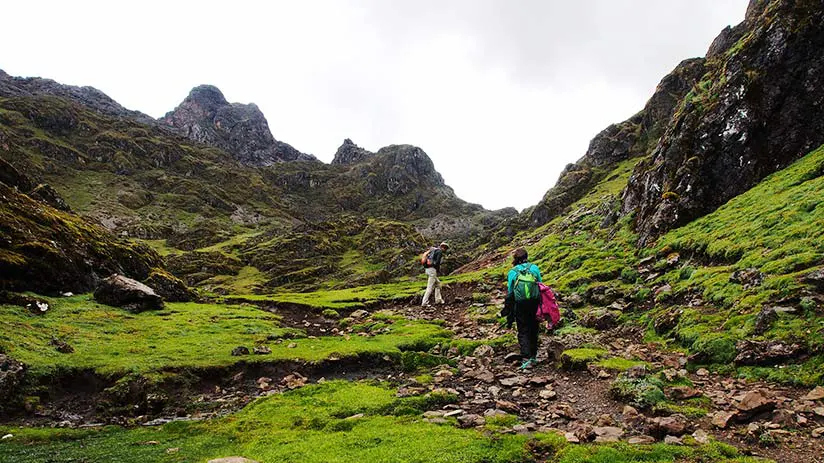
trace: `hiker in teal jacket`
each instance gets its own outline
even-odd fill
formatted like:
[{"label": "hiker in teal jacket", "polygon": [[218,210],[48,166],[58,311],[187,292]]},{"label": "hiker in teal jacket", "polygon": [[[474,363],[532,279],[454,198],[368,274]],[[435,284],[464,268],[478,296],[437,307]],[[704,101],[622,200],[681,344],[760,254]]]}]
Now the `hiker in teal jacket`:
[{"label": "hiker in teal jacket", "polygon": [[538,337],[538,331],[539,325],[536,314],[540,301],[540,294],[537,287],[537,282],[542,282],[540,270],[536,265],[528,262],[528,255],[526,249],[520,248],[513,253],[513,267],[508,273],[508,292],[507,298],[512,306],[507,318],[507,327],[511,327],[514,320],[517,324],[518,338],[521,355],[524,360],[521,369],[529,368],[537,363]]}]

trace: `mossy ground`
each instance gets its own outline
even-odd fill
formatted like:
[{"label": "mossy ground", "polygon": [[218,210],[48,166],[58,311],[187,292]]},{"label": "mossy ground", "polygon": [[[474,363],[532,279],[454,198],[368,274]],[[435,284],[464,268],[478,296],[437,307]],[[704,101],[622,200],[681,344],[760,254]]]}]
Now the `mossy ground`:
[{"label": "mossy ground", "polygon": [[0,458],[23,463],[49,461],[58,462],[81,461],[90,463],[116,461],[124,463],[149,461],[166,462],[203,462],[209,459],[239,454],[263,462],[293,461],[298,462],[523,462],[534,461],[531,450],[538,450],[552,462],[564,463],[627,462],[711,462],[743,463],[757,460],[739,456],[734,448],[715,443],[700,447],[671,446],[660,444],[650,446],[606,445],[569,446],[561,436],[550,434],[529,436],[479,432],[423,422],[419,414],[429,407],[435,407],[449,399],[445,396],[432,395],[398,399],[395,390],[384,384],[334,381],[310,386],[279,395],[259,399],[239,412],[224,418],[203,422],[178,422],[155,428],[124,429],[115,427],[81,430],[0,428],[0,432],[15,435],[0,444]]},{"label": "mossy ground", "polygon": [[[87,294],[68,298],[46,298],[51,307],[44,315],[34,315],[24,308],[13,306],[0,306],[0,322],[5,327],[0,334],[0,349],[30,366],[34,374],[44,374],[57,370],[89,369],[104,374],[144,373],[172,368],[227,366],[242,360],[246,362],[271,362],[283,360],[320,361],[333,357],[341,358],[371,354],[384,354],[399,358],[402,349],[432,346],[452,335],[437,324],[384,316],[383,322],[388,332],[372,336],[345,336],[301,337],[301,331],[282,326],[278,317],[253,306],[186,303],[169,303],[163,311],[132,314],[121,309],[97,304]],[[254,347],[262,344],[271,348],[272,354],[237,357],[231,355],[232,349],[238,346]],[[53,337],[68,342],[75,350],[69,354],[58,353],[50,343]],[[287,335],[297,338],[284,342],[282,338]]]}]

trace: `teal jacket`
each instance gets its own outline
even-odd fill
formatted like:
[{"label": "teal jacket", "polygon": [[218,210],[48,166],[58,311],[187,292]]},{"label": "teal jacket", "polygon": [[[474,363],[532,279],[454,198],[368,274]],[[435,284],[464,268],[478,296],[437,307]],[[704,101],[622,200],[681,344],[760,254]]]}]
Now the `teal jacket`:
[{"label": "teal jacket", "polygon": [[542,282],[541,274],[539,268],[534,264],[527,262],[518,265],[509,270],[508,275],[508,293],[512,293],[515,282],[520,271],[526,269],[535,276],[538,282]]}]

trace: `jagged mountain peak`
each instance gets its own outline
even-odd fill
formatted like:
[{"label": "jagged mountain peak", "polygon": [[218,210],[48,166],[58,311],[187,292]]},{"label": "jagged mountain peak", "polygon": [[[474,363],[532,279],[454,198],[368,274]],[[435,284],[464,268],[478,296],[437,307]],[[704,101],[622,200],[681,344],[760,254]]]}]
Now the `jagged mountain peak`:
[{"label": "jagged mountain peak", "polygon": [[200,85],[193,88],[181,104],[161,118],[160,122],[179,130],[185,136],[201,143],[219,148],[229,153],[244,165],[266,166],[286,161],[305,160],[317,160],[314,156],[303,153],[286,143],[276,140],[270,130],[268,122],[260,109],[254,104],[229,103],[220,89],[212,85]]},{"label": "jagged mountain peak", "polygon": [[338,149],[332,161],[332,164],[347,165],[361,162],[374,156],[376,154],[356,145],[351,139],[346,138]]}]

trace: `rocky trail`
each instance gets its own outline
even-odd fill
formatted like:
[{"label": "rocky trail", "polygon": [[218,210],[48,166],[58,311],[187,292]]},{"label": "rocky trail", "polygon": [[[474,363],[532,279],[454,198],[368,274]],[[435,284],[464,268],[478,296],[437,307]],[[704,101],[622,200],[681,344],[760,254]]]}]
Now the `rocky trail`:
[{"label": "rocky trail", "polygon": [[[401,388],[401,394],[419,393],[428,388],[445,388],[459,395],[460,401],[442,410],[427,412],[427,419],[438,423],[453,415],[465,427],[481,426],[494,417],[517,415],[520,421],[502,432],[527,433],[538,431],[557,431],[574,443],[626,441],[631,444],[662,442],[684,445],[694,442],[703,443],[713,438],[733,445],[751,455],[769,458],[781,463],[824,463],[824,388],[800,388],[736,379],[712,373],[703,368],[687,371],[687,356],[674,352],[662,352],[655,345],[643,343],[640,331],[625,327],[619,327],[599,334],[541,334],[538,366],[526,371],[519,371],[520,359],[514,357],[518,347],[498,348],[482,345],[469,356],[454,356],[458,368],[435,368],[433,385]],[[445,320],[447,327],[465,339],[490,339],[502,334],[498,326],[479,322],[476,309],[496,307],[503,303],[500,297],[487,304],[469,302],[459,296],[459,302],[441,307],[421,308],[412,304],[395,307],[397,311],[411,317]],[[702,412],[678,413],[671,410],[642,407],[618,396],[613,385],[619,377],[642,383],[646,377],[660,377],[674,385],[661,388],[675,411],[680,406],[700,405]],[[572,362],[562,352],[586,345],[604,346],[609,353],[602,356],[643,361],[622,373],[612,368]]]},{"label": "rocky trail", "polygon": [[[662,350],[656,345],[644,342],[641,330],[623,325],[606,331],[563,329],[558,333],[541,333],[539,364],[525,372],[518,369],[517,347],[500,339],[509,332],[496,322],[502,295],[479,302],[475,288],[460,285],[447,290],[448,304],[422,308],[415,300],[390,302],[338,314],[364,326],[380,311],[420,320],[435,321],[454,333],[456,340],[478,343],[470,352],[439,344],[428,351],[448,362],[425,370],[405,371],[396,359],[381,355],[331,359],[321,362],[241,362],[229,367],[180,372],[185,379],[150,388],[139,379],[116,386],[112,381],[89,374],[62,378],[51,385],[50,401],[39,406],[36,412],[10,422],[22,426],[92,427],[101,425],[152,426],[175,421],[205,420],[237,411],[259,396],[275,394],[331,379],[387,381],[398,388],[398,397],[416,396],[438,390],[452,394],[458,399],[440,409],[424,412],[424,421],[508,433],[558,432],[574,443],[623,441],[632,444],[663,442],[684,446],[716,439],[733,445],[747,453],[785,463],[824,463],[824,388],[798,388],[760,382],[750,382],[709,372],[703,368],[692,371],[684,354]],[[261,304],[261,309],[280,314],[284,326],[303,330],[308,337],[377,335],[341,325],[338,320],[305,307]],[[288,337],[275,342],[291,343]]]}]

